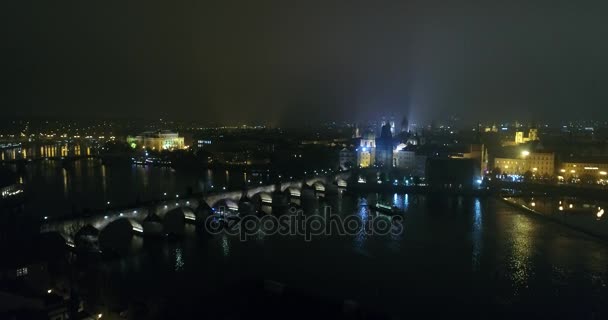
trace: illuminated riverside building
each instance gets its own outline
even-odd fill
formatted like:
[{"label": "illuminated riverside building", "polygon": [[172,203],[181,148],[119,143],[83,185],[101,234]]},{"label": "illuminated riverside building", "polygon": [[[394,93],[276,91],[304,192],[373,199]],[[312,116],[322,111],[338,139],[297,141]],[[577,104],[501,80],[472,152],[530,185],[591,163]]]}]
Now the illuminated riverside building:
[{"label": "illuminated riverside building", "polygon": [[533,173],[531,174],[542,176],[551,176],[555,174],[555,153],[532,153],[524,150],[518,158],[495,158],[494,167],[500,169],[503,174],[514,175],[523,175],[529,171]]},{"label": "illuminated riverside building", "polygon": [[572,159],[561,163],[559,172],[558,174],[561,178],[569,180],[574,179],[584,179],[588,181],[595,181],[604,184],[608,183],[608,158],[588,158],[586,159]]},{"label": "illuminated riverside building", "polygon": [[134,137],[131,136],[127,137],[127,142],[133,147],[139,147],[154,150],[167,150],[184,149],[184,137],[179,137],[178,133],[164,130],[162,131],[158,131],[144,132]]},{"label": "illuminated riverside building", "polygon": [[393,167],[403,170],[407,174],[420,177],[424,177],[427,157],[428,156],[417,154],[415,150],[409,150],[408,145],[402,143],[397,146],[393,154]]}]

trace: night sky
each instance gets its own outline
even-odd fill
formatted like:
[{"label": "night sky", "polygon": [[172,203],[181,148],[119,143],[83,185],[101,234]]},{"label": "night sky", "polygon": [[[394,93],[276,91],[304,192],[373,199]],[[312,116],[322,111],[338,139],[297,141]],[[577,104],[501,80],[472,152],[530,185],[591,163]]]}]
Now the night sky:
[{"label": "night sky", "polygon": [[575,118],[608,119],[608,1],[536,0],[512,1],[319,1],[259,0],[237,1],[107,1],[3,0],[0,5],[2,33],[2,89],[0,96],[3,113],[10,116],[128,117],[189,119],[229,124],[261,122],[272,125],[283,125],[327,119],[360,120],[390,114],[400,117],[405,114],[419,122],[456,115],[471,121],[508,119],[553,120]]}]

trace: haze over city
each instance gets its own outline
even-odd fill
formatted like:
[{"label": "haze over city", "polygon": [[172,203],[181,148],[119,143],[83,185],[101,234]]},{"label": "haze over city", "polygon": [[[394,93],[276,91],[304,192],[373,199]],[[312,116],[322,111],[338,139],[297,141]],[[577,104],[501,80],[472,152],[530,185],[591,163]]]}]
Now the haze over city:
[{"label": "haze over city", "polygon": [[608,94],[603,85],[608,79],[606,31],[604,16],[608,6],[605,1],[315,1],[260,1],[175,3],[154,0],[89,2],[75,1],[5,1],[0,6],[4,39],[1,103],[9,116],[126,117],[192,119],[228,124],[259,123],[276,126],[328,120],[361,121],[382,114],[406,115],[415,122],[425,122],[448,115],[456,115],[471,122],[488,120],[528,118],[540,121],[606,117]]}]

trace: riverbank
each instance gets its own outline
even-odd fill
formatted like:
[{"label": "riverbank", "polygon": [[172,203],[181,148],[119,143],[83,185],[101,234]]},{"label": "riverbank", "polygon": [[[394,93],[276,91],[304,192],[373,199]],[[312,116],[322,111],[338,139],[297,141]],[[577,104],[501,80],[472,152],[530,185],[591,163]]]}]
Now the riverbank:
[{"label": "riverbank", "polygon": [[608,222],[605,216],[601,217],[598,217],[594,215],[585,215],[578,213],[571,213],[557,210],[557,212],[551,211],[547,212],[543,212],[534,208],[526,203],[523,198],[500,198],[500,200],[509,205],[540,218],[560,224],[575,230],[600,239],[604,241],[608,241]]}]

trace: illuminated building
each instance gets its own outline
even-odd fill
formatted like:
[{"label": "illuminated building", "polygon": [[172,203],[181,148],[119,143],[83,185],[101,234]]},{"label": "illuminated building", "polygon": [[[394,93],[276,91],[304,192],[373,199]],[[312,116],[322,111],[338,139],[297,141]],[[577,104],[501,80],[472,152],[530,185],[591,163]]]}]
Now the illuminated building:
[{"label": "illuminated building", "polygon": [[580,179],[582,178],[586,180],[604,184],[608,183],[608,158],[581,158],[579,159],[572,159],[561,163],[558,175],[563,178],[568,179]]},{"label": "illuminated building", "polygon": [[495,158],[494,167],[500,169],[503,174],[523,175],[528,171],[535,175],[542,176],[552,176],[555,172],[555,153],[532,153],[527,151],[523,151],[518,158]]},{"label": "illuminated building", "polygon": [[538,133],[538,129],[534,128],[530,128],[527,137],[524,136],[524,132],[522,131],[517,131],[515,134],[515,143],[516,145],[539,140]]},{"label": "illuminated building", "polygon": [[359,148],[357,148],[357,165],[361,167],[369,167],[375,165],[376,147],[376,141],[374,132],[369,132],[364,133],[363,137],[361,138]]},{"label": "illuminated building", "polygon": [[133,147],[137,147],[154,150],[167,150],[184,149],[184,137],[179,137],[178,133],[164,130],[162,131],[144,132],[134,137],[131,136],[127,137],[127,142]]},{"label": "illuminated building", "polygon": [[399,169],[404,170],[405,173],[414,176],[423,177],[425,174],[425,167],[427,158],[426,156],[417,154],[415,150],[408,150],[406,144],[399,144],[393,153],[393,166]]}]

